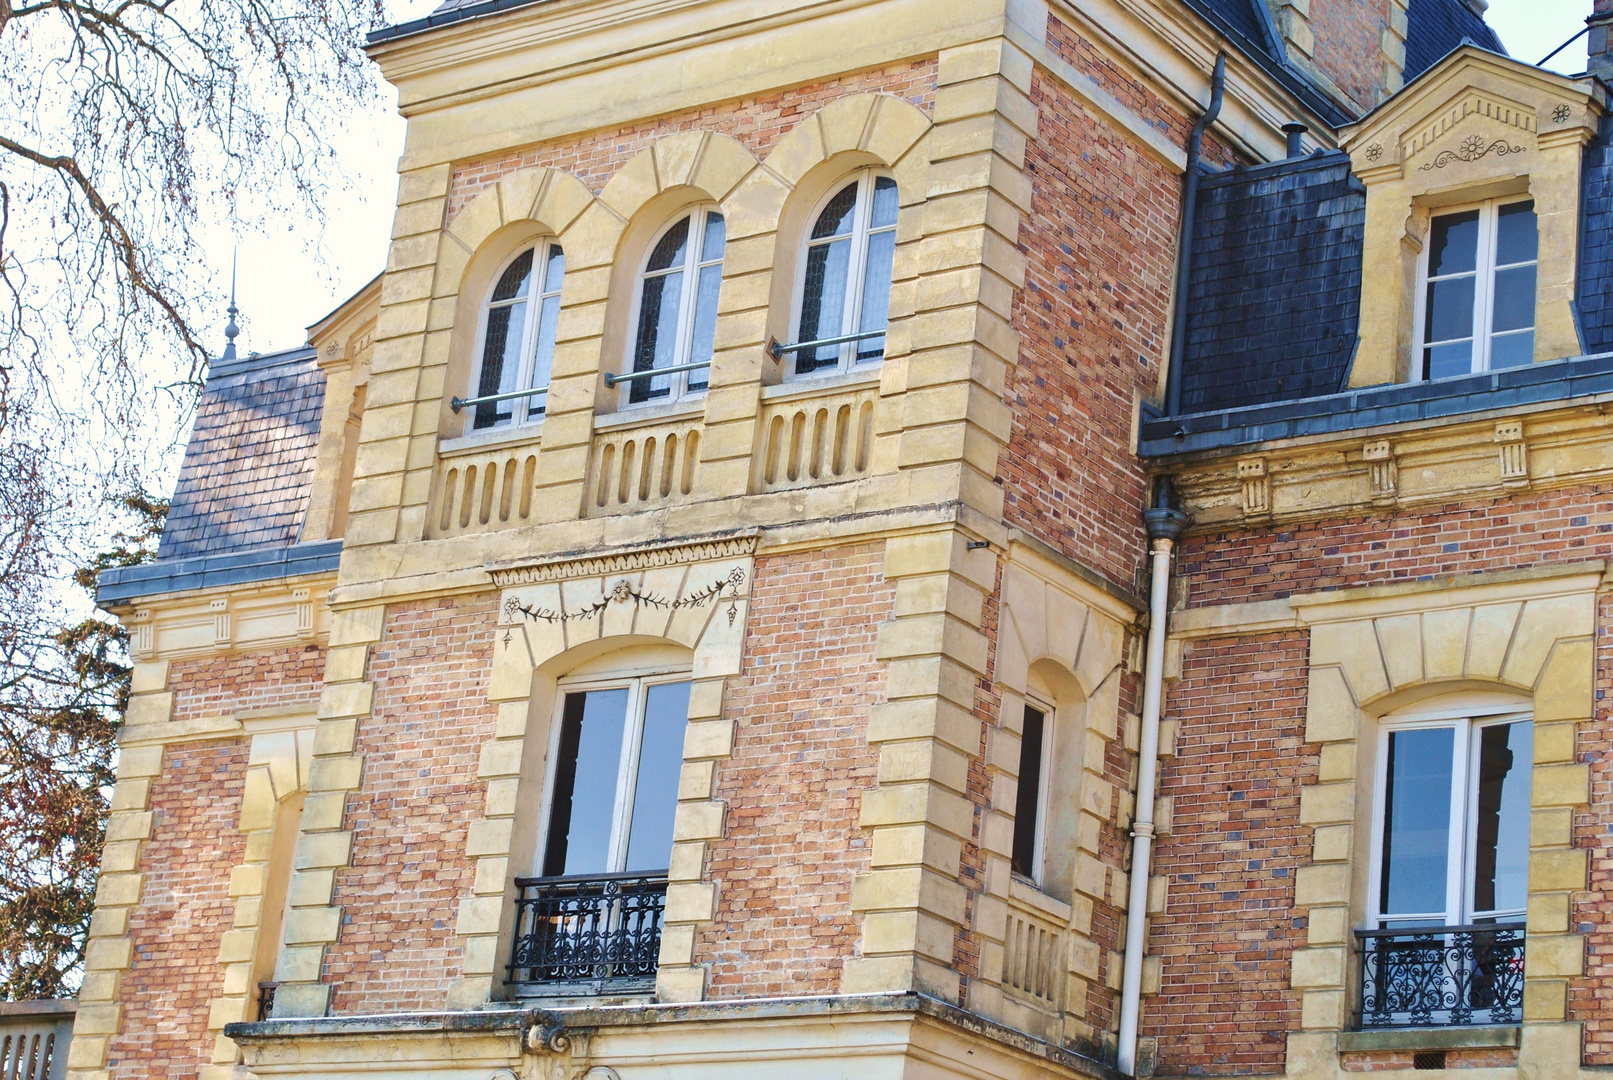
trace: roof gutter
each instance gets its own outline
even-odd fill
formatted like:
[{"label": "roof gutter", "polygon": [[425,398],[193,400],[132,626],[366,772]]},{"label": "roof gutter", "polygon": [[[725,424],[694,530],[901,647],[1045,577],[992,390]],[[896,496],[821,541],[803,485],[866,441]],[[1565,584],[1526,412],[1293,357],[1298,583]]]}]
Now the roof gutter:
[{"label": "roof gutter", "polygon": [[1170,350],[1167,362],[1166,415],[1179,415],[1181,400],[1181,370],[1185,345],[1189,285],[1193,248],[1193,240],[1199,182],[1202,139],[1206,131],[1218,116],[1222,106],[1225,83],[1226,52],[1218,53],[1213,72],[1209,105],[1194,124],[1187,142],[1182,221]]}]

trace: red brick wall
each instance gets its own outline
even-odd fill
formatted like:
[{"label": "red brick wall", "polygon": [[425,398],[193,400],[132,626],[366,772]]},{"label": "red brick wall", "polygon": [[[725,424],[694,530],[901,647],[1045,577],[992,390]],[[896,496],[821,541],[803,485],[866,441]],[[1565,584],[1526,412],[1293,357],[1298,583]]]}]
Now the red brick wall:
[{"label": "red brick wall", "polygon": [[344,909],[340,940],[326,952],[324,979],[334,987],[332,1012],[362,1013],[444,1008],[448,985],[459,976],[462,958],[455,931],[458,902],[470,894],[475,867],[465,854],[468,824],[484,815],[485,785],[476,778],[481,748],[494,734],[496,710],[487,697],[498,597],[487,593],[390,608],[382,641],[371,649],[370,676],[375,686],[372,718],[359,722],[357,752],[365,757],[361,789],[348,797],[347,826],[355,831],[351,867],[337,871],[335,903]]},{"label": "red brick wall", "polygon": [[[1049,17],[1046,42],[1052,51],[1165,135],[1173,145],[1185,147],[1198,113],[1188,113],[1169,104],[1140,79],[1127,72],[1107,56],[1103,51],[1056,17]],[[1223,167],[1239,164],[1240,158],[1214,135],[1205,136],[1201,151],[1206,162]]]},{"label": "red brick wall", "polygon": [[171,662],[169,680],[175,694],[172,719],[179,721],[221,716],[228,718],[236,712],[306,705],[312,711],[320,698],[325,650],[320,645],[310,645],[256,653],[230,653],[196,660],[178,660]]},{"label": "red brick wall", "polygon": [[1172,831],[1157,842],[1154,873],[1168,879],[1166,912],[1151,919],[1149,954],[1163,957],[1161,995],[1145,1003],[1143,1034],[1160,1036],[1160,1073],[1236,1074],[1282,1072],[1287,1032],[1299,1030],[1300,995],[1289,987],[1291,951],[1305,942],[1304,922],[1293,910],[1295,870],[1311,859],[1311,833],[1298,822],[1301,785],[1316,781],[1319,751],[1303,743],[1308,671],[1308,633],[1294,632],[1253,638],[1228,638],[1194,642],[1184,655],[1182,679],[1169,688],[1169,715],[1180,721],[1175,757],[1162,761],[1160,794],[1175,798]]},{"label": "red brick wall", "polygon": [[884,698],[884,668],[873,656],[878,626],[891,618],[895,589],[883,579],[883,545],[871,544],[757,559],[750,603],[742,672],[725,689],[724,712],[737,722],[733,757],[719,766],[717,797],[728,803],[726,835],[709,847],[708,873],[719,889],[716,920],[702,931],[696,945],[696,961],[710,964],[709,997],[837,993],[842,965],[855,951],[861,925],[850,909],[851,883],[869,865],[869,835],[857,825],[861,794],[875,783],[878,757],[865,738],[870,708]]},{"label": "red brick wall", "polygon": [[1253,532],[1218,532],[1184,538],[1178,566],[1190,606],[1279,598],[1292,593],[1569,562],[1613,556],[1613,487],[1597,486],[1522,495],[1507,499],[1465,503],[1396,514],[1353,516]]},{"label": "red brick wall", "polygon": [[861,93],[878,92],[899,96],[928,112],[933,101],[936,67],[933,55],[867,71],[850,73],[822,82],[701,107],[614,128],[585,133],[522,150],[462,163],[455,169],[450,188],[448,211],[449,220],[481,191],[507,173],[520,168],[546,166],[572,173],[597,194],[626,161],[655,141],[680,132],[694,129],[717,131],[738,139],[760,160],[803,117],[813,113],[835,99]]},{"label": "red brick wall", "polygon": [[1383,84],[1385,59],[1381,50],[1382,33],[1388,22],[1389,0],[1310,0],[1309,24],[1315,39],[1313,59],[1319,68],[1364,111],[1377,104]]},{"label": "red brick wall", "polygon": [[239,815],[248,751],[242,740],[175,745],[166,752],[162,773],[152,785],[149,805],[154,814],[152,836],[143,849],[140,868],[144,875],[141,899],[129,917],[134,960],[121,988],[123,1010],[122,1031],[109,1045],[109,1069],[121,1080],[194,1075],[211,1060],[212,1045],[206,1034],[210,1002],[222,989],[223,971],[218,962],[219,943],[234,918],[234,903],[229,894],[230,872],[245,856],[245,835],[239,831]]},{"label": "red brick wall", "polygon": [[1032,212],[1022,220],[1019,242],[1028,259],[1027,284],[1014,303],[1013,321],[1021,339],[1019,365],[1009,373],[1004,397],[1014,412],[1011,439],[998,462],[998,478],[1005,488],[1007,519],[1128,587],[1136,585],[1144,542],[1139,509],[1145,504],[1146,478],[1129,445],[1137,394],[1153,391],[1168,344],[1166,333],[1180,196],[1176,176],[1038,69],[1030,94],[1040,110],[1039,137],[1027,148],[1026,171],[1033,183]]}]

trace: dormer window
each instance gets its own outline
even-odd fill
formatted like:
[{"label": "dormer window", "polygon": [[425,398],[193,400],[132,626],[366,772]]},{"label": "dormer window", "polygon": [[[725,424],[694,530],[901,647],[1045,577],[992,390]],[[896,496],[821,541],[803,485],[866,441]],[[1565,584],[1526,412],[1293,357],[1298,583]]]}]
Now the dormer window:
[{"label": "dormer window", "polygon": [[[550,241],[518,251],[498,277],[485,308],[479,350],[479,373],[473,384],[477,398],[514,395],[519,391],[546,389],[550,378],[564,269],[564,255],[560,244]],[[545,410],[546,392],[477,403],[472,426],[477,430],[541,419]]]},{"label": "dormer window", "polygon": [[1477,207],[1433,216],[1423,267],[1423,284],[1417,321],[1421,378],[1435,379],[1524,365],[1533,361],[1538,241],[1534,202],[1490,200]]}]

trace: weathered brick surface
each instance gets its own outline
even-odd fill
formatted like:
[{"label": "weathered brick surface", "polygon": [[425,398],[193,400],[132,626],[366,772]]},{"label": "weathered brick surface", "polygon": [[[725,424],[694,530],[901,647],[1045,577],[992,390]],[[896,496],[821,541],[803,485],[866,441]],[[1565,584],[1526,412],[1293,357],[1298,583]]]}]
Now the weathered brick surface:
[{"label": "weathered brick surface", "polygon": [[1311,831],[1298,823],[1300,786],[1317,778],[1318,750],[1303,743],[1309,635],[1295,632],[1254,638],[1224,638],[1194,643],[1183,660],[1183,678],[1170,688],[1169,713],[1180,722],[1175,757],[1162,762],[1160,792],[1176,800],[1172,832],[1157,842],[1154,873],[1168,879],[1167,908],[1151,920],[1150,953],[1163,958],[1161,996],[1146,1003],[1143,1033],[1160,1035],[1160,1073],[1244,1074],[1282,1071],[1286,1033],[1298,1029],[1300,999],[1289,986],[1291,951],[1305,941],[1304,920],[1293,911],[1295,869],[1311,860]]},{"label": "weathered brick surface", "polygon": [[238,712],[306,705],[312,714],[321,692],[325,651],[322,646],[311,645],[254,653],[228,653],[206,658],[174,661],[170,667],[169,684],[175,692],[172,720],[180,721],[222,716],[227,718]]},{"label": "weathered brick surface", "polygon": [[1381,51],[1381,35],[1388,22],[1390,0],[1310,0],[1309,23],[1316,42],[1313,58],[1319,68],[1364,111],[1377,104],[1383,84],[1385,59]]},{"label": "weathered brick surface", "polygon": [[487,699],[498,597],[486,594],[402,605],[389,610],[383,640],[371,649],[370,676],[375,686],[373,717],[360,722],[357,752],[365,756],[362,788],[348,798],[347,825],[355,832],[352,866],[338,872],[335,903],[344,908],[340,941],[327,951],[324,976],[334,987],[333,1012],[360,1013],[444,1008],[448,985],[458,977],[463,956],[455,935],[458,902],[469,895],[475,867],[465,854],[468,825],[482,816],[486,783],[476,780],[480,749],[494,733],[496,710]]},{"label": "weathered brick surface", "polygon": [[744,671],[725,688],[724,711],[738,723],[733,758],[719,764],[718,797],[729,804],[725,837],[710,846],[709,879],[718,883],[718,915],[697,941],[696,961],[710,963],[710,996],[715,998],[837,992],[842,963],[854,954],[861,926],[849,907],[852,879],[868,867],[869,834],[857,825],[862,793],[875,783],[879,754],[867,743],[868,710],[884,696],[884,666],[873,658],[877,627],[891,617],[895,589],[883,579],[883,545],[871,544],[757,559],[746,632]]},{"label": "weathered brick surface", "polygon": [[572,173],[597,193],[630,158],[659,139],[690,129],[717,131],[736,138],[761,160],[796,123],[835,99],[860,93],[877,92],[900,96],[928,113],[933,101],[936,67],[933,55],[811,84],[678,112],[610,129],[590,132],[520,150],[464,163],[456,167],[450,187],[448,220],[488,186],[515,169],[545,166]]},{"label": "weathered brick surface", "polygon": [[[1197,117],[1170,105],[1144,82],[1126,71],[1103,51],[1057,17],[1049,17],[1045,42],[1053,52],[1095,82],[1104,90],[1166,136],[1173,145],[1184,147]],[[1206,163],[1224,167],[1237,164],[1239,159],[1226,144],[1211,133],[1204,138],[1202,153]]]},{"label": "weathered brick surface", "polygon": [[152,786],[149,805],[154,814],[153,832],[140,860],[144,883],[140,901],[129,917],[134,961],[121,986],[123,1030],[109,1045],[109,1069],[119,1078],[194,1076],[212,1058],[207,1026],[210,1003],[222,988],[223,970],[218,963],[218,944],[233,920],[234,904],[229,895],[230,872],[244,856],[245,838],[237,824],[248,753],[244,740],[177,745],[167,751],[162,774]]},{"label": "weathered brick surface", "polygon": [[1613,487],[1598,486],[1525,494],[1510,499],[1477,501],[1397,514],[1356,516],[1250,532],[1219,532],[1185,538],[1179,564],[1189,607],[1277,598],[1296,593],[1370,584],[1388,584],[1428,577],[1557,564],[1613,555]]},{"label": "weathered brick surface", "polygon": [[999,458],[998,473],[1006,491],[1006,518],[1126,586],[1135,585],[1145,542],[1139,509],[1145,502],[1146,476],[1129,447],[1136,395],[1153,391],[1165,349],[1179,199],[1177,178],[1038,70],[1031,95],[1040,110],[1039,135],[1027,152],[1026,171],[1033,184],[1032,211],[1022,221],[1019,240],[1028,260],[1027,285],[1014,304],[1014,321],[1021,340],[1019,364],[1010,372],[1004,398],[1015,412],[1010,442]]}]

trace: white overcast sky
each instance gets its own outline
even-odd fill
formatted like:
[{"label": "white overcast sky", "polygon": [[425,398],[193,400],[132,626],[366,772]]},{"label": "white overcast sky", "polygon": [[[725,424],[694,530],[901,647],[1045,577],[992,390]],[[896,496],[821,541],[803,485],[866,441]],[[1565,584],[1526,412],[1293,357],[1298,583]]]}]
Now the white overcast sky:
[{"label": "white overcast sky", "polygon": [[[303,344],[306,326],[318,320],[377,273],[384,264],[396,190],[396,166],[402,147],[404,123],[389,106],[393,99],[389,91],[385,104],[368,113],[345,118],[346,133],[339,140],[350,185],[332,195],[323,231],[306,221],[277,224],[239,236],[238,302],[245,316],[240,348],[267,352]],[[1581,29],[1592,8],[1592,0],[1492,0],[1487,18],[1514,57],[1533,64]],[[211,233],[207,243],[208,259],[216,269],[220,288],[227,284],[235,238],[223,229]],[[1566,74],[1582,72],[1587,62],[1584,37],[1547,65]],[[420,16],[436,5],[436,0],[394,0],[389,6],[396,22]],[[222,347],[223,311],[213,335]]]}]

